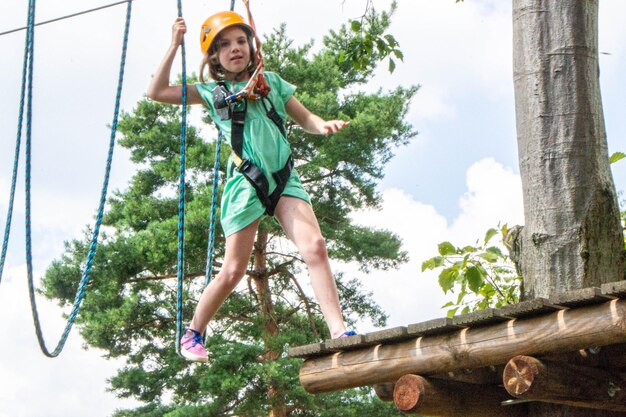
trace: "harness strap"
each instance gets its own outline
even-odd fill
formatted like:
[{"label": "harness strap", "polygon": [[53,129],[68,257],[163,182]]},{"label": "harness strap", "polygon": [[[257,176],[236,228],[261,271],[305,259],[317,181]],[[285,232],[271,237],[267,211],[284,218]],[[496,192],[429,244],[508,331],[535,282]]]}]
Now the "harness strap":
[{"label": "harness strap", "polygon": [[[243,152],[244,128],[245,120],[247,109],[247,100],[244,99],[232,112],[231,125],[231,145],[234,161],[238,170],[254,188],[259,199],[266,209],[266,214],[273,217],[275,209],[289,179],[294,163],[291,154],[288,158],[284,166],[278,171],[271,174],[276,183],[276,187],[270,195],[269,188],[269,182],[262,170],[252,162],[250,160],[242,158]],[[268,108],[264,98],[262,101],[268,117],[279,129],[282,135],[286,138],[286,133],[283,120],[269,99],[270,107]]]}]

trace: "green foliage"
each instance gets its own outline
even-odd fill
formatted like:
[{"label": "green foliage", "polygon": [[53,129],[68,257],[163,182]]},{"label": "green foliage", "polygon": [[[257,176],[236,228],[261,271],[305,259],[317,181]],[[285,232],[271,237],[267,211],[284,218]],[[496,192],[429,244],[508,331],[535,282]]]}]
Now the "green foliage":
[{"label": "green foliage", "polygon": [[449,308],[447,313],[450,318],[458,313],[462,314],[473,311],[515,303],[519,301],[521,279],[518,275],[508,256],[497,246],[492,243],[493,238],[498,235],[505,239],[508,231],[507,225],[497,228],[492,228],[487,231],[482,241],[477,240],[474,246],[457,247],[449,242],[443,242],[438,245],[438,255],[427,260],[422,263],[422,271],[441,269],[438,280],[441,287],[445,293],[458,291],[456,298],[445,304],[442,308]]},{"label": "green foliage", "polygon": [[[206,344],[211,356],[207,365],[189,364],[175,354],[175,345],[178,185],[180,109],[142,99],[131,112],[123,114],[119,123],[120,145],[128,149],[138,169],[125,190],[114,192],[103,220],[103,232],[92,270],[92,278],[77,323],[86,345],[104,350],[107,357],[124,359],[126,363],[110,380],[110,389],[119,396],[137,399],[150,405],[132,410],[119,410],[114,417],[237,416],[267,416],[272,408],[283,405],[301,416],[400,415],[373,397],[368,389],[313,396],[306,394],[298,382],[299,361],[285,357],[287,347],[317,342],[328,335],[318,304],[311,298],[300,281],[304,266],[293,247],[283,244],[284,235],[275,220],[265,219],[260,227],[265,240],[256,243],[265,247],[265,270],[251,260],[251,272],[227,300],[211,323]],[[352,121],[350,127],[330,137],[309,135],[288,119],[289,137],[299,174],[310,194],[332,258],[357,262],[362,270],[395,268],[407,259],[399,238],[390,232],[354,225],[349,215],[355,209],[379,206],[380,196],[376,189],[394,149],[409,142],[417,133],[403,120],[417,86],[365,95],[354,88],[368,79],[381,56],[374,52],[363,71],[338,61],[337,56],[353,45],[340,34],[349,32],[346,28],[326,36],[322,50],[312,55],[310,44],[295,48],[287,37],[284,26],[267,38],[264,47],[266,67],[298,86],[297,98],[313,111],[325,118],[340,118]],[[187,179],[185,225],[185,275],[183,316],[189,320],[203,288],[211,194],[215,131],[208,126],[202,129],[189,125],[187,132]],[[47,271],[43,281],[44,294],[67,307],[72,301],[88,249],[90,233],[86,231],[84,237],[67,243],[65,252]],[[382,326],[387,316],[353,278],[337,273],[337,285],[348,324],[363,318]],[[387,30],[388,16],[371,14],[363,33]],[[224,238],[219,224],[216,230],[216,259],[223,258]],[[223,176],[230,149],[224,145],[220,157]],[[269,295],[258,289],[267,282]],[[268,401],[268,391],[276,393],[273,402]]]},{"label": "green foliage", "polygon": [[615,152],[610,156],[609,160],[611,164],[615,163],[625,158],[626,158],[626,154],[625,154],[622,152]]},{"label": "green foliage", "polygon": [[402,62],[403,58],[403,54],[394,36],[385,32],[389,24],[389,20],[397,6],[395,1],[391,4],[391,9],[389,13],[383,12],[379,17],[374,10],[369,4],[365,14],[358,20],[351,20],[349,29],[342,29],[341,35],[344,39],[345,45],[338,53],[337,58],[339,63],[351,65],[354,70],[359,71],[369,71],[373,62],[389,59],[388,66],[389,73],[393,73],[396,67],[396,63],[394,57]]},{"label": "green foliage", "polygon": [[[615,152],[610,156],[609,160],[610,164],[616,163],[617,162],[625,158],[626,158],[626,154],[622,152]],[[626,211],[622,210],[620,213],[621,217],[622,226],[624,237],[624,246],[626,250]],[[625,205],[623,201],[620,201],[620,206],[623,207]],[[626,275],[626,270],[625,272],[625,277]]]}]

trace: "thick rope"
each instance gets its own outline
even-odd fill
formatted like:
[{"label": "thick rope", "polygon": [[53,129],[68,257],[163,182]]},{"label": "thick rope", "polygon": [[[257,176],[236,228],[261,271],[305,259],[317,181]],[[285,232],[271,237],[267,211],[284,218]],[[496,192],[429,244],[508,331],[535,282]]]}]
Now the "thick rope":
[{"label": "thick rope", "polygon": [[[32,106],[32,75],[34,42],[34,31],[32,27],[28,29],[31,33],[30,42],[31,54],[29,64],[28,102],[27,113],[26,146],[26,252],[29,293],[32,311],[38,342],[43,354],[49,357],[55,357],[59,355],[65,344],[79,311],[89,280],[98,242],[99,232],[104,212],[112,162],[113,153],[117,128],[123,82],[132,6],[132,2],[127,2],[127,9],[122,54],[120,64],[118,84],[106,167],[99,207],[90,247],[87,258],[85,269],[74,300],[73,306],[61,338],[53,352],[49,352],[45,344],[37,311],[33,281],[30,209],[31,134]],[[35,0],[32,0],[33,16]]]},{"label": "thick rope", "polygon": [[[185,203],[185,182],[186,160],[186,140],[187,118],[187,89],[186,66],[186,55],[184,37],[181,43],[182,73],[182,108],[180,138],[180,166],[179,189],[179,210],[178,233],[177,272],[177,297],[176,320],[176,339],[175,343],[176,351],[180,356],[180,342],[183,330],[182,324],[183,306],[183,289],[184,267],[184,225]],[[182,17],[182,0],[177,0],[178,12],[178,17]]]},{"label": "thick rope", "polygon": [[29,63],[32,55],[31,50],[32,43],[31,41],[34,25],[34,5],[32,0],[29,0],[29,9],[27,21],[27,28],[24,53],[21,88],[20,93],[20,100],[18,122],[15,150],[14,156],[13,169],[9,202],[2,247],[0,258],[0,282],[1,284],[8,248],[14,203],[21,145],[21,141],[23,125],[23,121],[25,102],[25,96]]},{"label": "thick rope", "polygon": [[215,159],[214,164],[212,189],[211,208],[207,254],[207,261],[205,271],[206,271],[205,278],[205,286],[209,284],[212,278],[213,270],[213,264],[215,248],[215,230],[217,206],[219,183],[220,153],[221,155],[221,131],[219,131],[216,142]]}]

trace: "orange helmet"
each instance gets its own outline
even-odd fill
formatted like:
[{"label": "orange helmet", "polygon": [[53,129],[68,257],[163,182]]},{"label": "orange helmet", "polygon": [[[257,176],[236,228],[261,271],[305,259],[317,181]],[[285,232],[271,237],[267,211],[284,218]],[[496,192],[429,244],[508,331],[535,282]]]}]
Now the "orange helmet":
[{"label": "orange helmet", "polygon": [[240,15],[232,11],[224,11],[215,14],[206,19],[201,28],[200,41],[202,53],[206,54],[214,40],[221,31],[227,28],[235,25],[240,26],[251,35],[255,34],[252,27],[246,23]]}]

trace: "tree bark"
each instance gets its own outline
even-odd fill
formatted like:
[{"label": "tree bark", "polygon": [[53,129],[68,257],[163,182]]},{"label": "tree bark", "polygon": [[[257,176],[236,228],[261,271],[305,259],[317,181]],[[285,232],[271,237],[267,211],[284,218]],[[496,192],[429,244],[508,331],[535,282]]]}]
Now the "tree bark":
[{"label": "tree bark", "polygon": [[[549,297],[568,290],[596,286],[624,278],[624,245],[617,198],[608,160],[608,151],[599,82],[598,45],[598,0],[513,0],[513,58],[517,135],[525,214],[525,224],[515,244],[516,262],[524,278],[524,298]],[[533,404],[530,408],[532,417],[587,416],[607,416],[615,414],[602,411],[597,413],[560,406]]]},{"label": "tree bark", "polygon": [[[277,336],[279,332],[278,326],[274,319],[274,308],[267,273],[267,265],[266,250],[268,238],[268,232],[261,226],[258,231],[253,251],[254,267],[254,275],[253,280],[255,284],[259,305],[259,309],[264,319],[264,337],[267,350],[263,358],[266,361],[272,361],[277,360],[280,356],[280,352],[273,350],[270,346],[269,339]],[[270,382],[268,382],[268,398],[271,409],[269,417],[286,417],[286,407],[283,390],[279,387],[275,386]]]},{"label": "tree bark", "polygon": [[622,279],[624,275],[624,245],[617,197],[608,160],[608,152],[599,84],[598,51],[598,0],[513,0],[514,80],[518,148],[524,200],[525,224],[521,234],[520,266],[524,279],[524,298],[547,297],[568,290],[595,286]]}]

